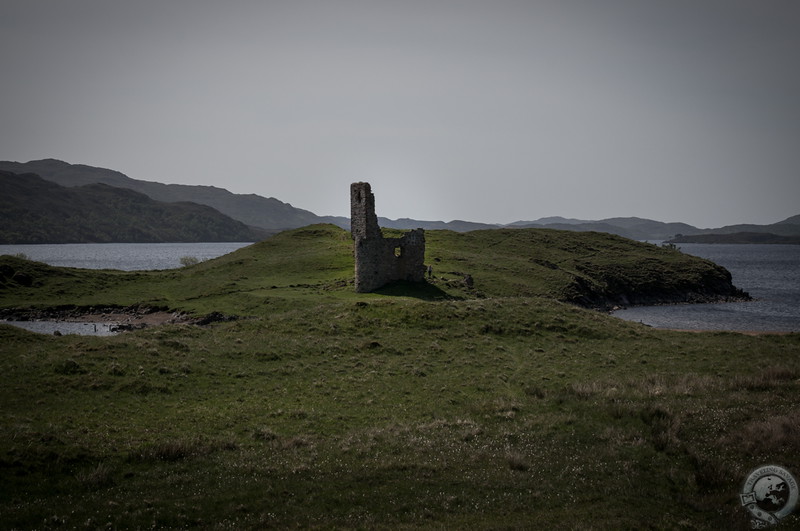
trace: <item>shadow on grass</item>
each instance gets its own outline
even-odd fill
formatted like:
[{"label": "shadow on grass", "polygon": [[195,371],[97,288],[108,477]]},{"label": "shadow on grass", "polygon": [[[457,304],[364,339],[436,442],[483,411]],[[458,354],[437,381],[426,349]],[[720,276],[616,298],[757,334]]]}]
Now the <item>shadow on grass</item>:
[{"label": "shadow on grass", "polygon": [[386,296],[396,296],[411,297],[429,301],[440,300],[461,300],[463,297],[454,296],[427,282],[419,282],[397,281],[386,285],[373,292],[379,294]]}]

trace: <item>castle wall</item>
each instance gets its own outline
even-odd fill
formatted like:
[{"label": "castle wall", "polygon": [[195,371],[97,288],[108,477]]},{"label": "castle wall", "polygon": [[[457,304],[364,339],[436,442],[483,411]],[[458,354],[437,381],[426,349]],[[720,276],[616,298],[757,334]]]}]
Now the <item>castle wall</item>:
[{"label": "castle wall", "polygon": [[355,291],[360,292],[370,292],[392,281],[401,280],[420,282],[424,281],[424,264],[425,242],[424,229],[416,229],[405,234],[398,238],[384,238],[380,230],[375,212],[374,198],[369,183],[360,182],[351,184],[351,231],[354,242],[355,272]]}]

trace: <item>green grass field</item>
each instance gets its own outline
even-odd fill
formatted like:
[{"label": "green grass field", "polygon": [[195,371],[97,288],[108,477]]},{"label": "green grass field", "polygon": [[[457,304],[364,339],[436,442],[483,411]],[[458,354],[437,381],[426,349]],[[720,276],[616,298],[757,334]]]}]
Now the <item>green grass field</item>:
[{"label": "green grass field", "polygon": [[[132,273],[54,268],[10,257],[0,257],[0,271],[25,272],[30,287],[3,275],[0,308],[145,304],[202,315],[215,311],[240,318],[207,326],[166,325],[109,337],[43,336],[0,324],[0,527],[7,529],[94,528],[171,528],[236,529],[289,528],[690,529],[749,528],[738,494],[749,471],[762,464],[778,464],[800,474],[800,336],[660,331],[570,304],[587,285],[596,293],[613,293],[615,288],[666,289],[722,274],[712,264],[680,253],[607,235],[537,230],[426,233],[427,257],[437,277],[424,286],[394,285],[372,294],[355,294],[352,288],[352,243],[348,232],[327,225],[283,233],[218,259],[178,270]],[[463,274],[474,276],[474,290],[463,285]],[[787,529],[800,524],[796,514],[783,522]]]}]

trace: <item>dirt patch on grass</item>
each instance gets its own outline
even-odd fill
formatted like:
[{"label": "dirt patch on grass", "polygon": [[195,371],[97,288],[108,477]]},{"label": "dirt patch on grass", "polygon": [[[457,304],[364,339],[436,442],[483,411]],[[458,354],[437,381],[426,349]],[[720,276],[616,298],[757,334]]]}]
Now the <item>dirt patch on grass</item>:
[{"label": "dirt patch on grass", "polygon": [[138,312],[128,312],[112,311],[108,312],[87,313],[78,315],[72,315],[62,320],[69,322],[99,322],[110,323],[137,328],[167,324],[184,323],[190,323],[197,320],[182,312],[158,311],[153,311],[148,313]]},{"label": "dirt patch on grass", "polygon": [[193,316],[185,312],[137,305],[126,307],[109,306],[105,307],[89,307],[67,306],[54,308],[36,309],[0,309],[0,320],[19,321],[60,321],[74,323],[107,323],[118,331],[134,330],[152,326],[158,326],[168,324],[188,324],[205,325],[215,322],[232,320],[236,318],[216,312],[201,317]]}]

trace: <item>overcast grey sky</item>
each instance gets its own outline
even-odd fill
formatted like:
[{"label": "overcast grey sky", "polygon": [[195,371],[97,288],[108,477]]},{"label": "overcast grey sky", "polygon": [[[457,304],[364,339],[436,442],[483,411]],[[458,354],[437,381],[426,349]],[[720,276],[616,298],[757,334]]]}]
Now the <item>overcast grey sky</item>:
[{"label": "overcast grey sky", "polygon": [[634,216],[713,227],[736,223],[772,223],[800,213],[800,3],[796,0],[397,0],[282,0],[0,0],[0,159],[22,161],[47,157],[119,170],[133,178],[171,183],[215,185],[236,192],[271,196],[321,215],[349,215],[349,183],[372,182],[379,216],[505,223],[554,215],[587,219]]}]

